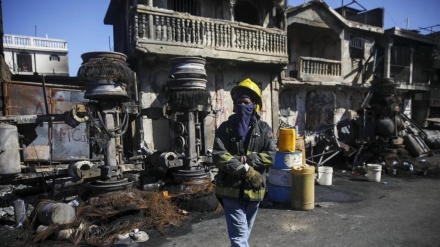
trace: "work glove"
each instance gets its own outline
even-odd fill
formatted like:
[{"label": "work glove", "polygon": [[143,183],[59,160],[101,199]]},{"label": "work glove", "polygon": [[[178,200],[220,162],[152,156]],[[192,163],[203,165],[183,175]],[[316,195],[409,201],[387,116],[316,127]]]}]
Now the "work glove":
[{"label": "work glove", "polygon": [[261,189],[259,188],[264,187],[264,180],[262,175],[252,167],[249,167],[249,168],[246,175],[246,181],[250,187],[251,189],[255,191]]},{"label": "work glove", "polygon": [[234,172],[234,174],[240,178],[245,178],[247,175],[248,170],[247,167],[249,167],[244,165],[244,164],[240,164],[242,165],[238,166]]},{"label": "work glove", "polygon": [[246,163],[247,163],[251,166],[258,169],[263,168],[264,170],[264,166],[263,162],[256,152],[255,152],[248,154],[246,157]]}]

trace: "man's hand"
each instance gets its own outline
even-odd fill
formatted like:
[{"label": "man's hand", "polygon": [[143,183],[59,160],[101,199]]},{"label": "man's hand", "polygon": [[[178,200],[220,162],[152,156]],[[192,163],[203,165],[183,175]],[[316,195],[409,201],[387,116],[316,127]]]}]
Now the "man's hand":
[{"label": "man's hand", "polygon": [[250,168],[250,166],[246,163],[243,164],[237,167],[236,172],[235,170],[236,175],[242,178],[248,177],[247,176],[248,172]]},{"label": "man's hand", "polygon": [[262,176],[259,172],[255,170],[251,167],[250,166],[246,176],[246,180],[251,188],[255,191],[260,189],[263,185],[264,187],[264,180]]}]

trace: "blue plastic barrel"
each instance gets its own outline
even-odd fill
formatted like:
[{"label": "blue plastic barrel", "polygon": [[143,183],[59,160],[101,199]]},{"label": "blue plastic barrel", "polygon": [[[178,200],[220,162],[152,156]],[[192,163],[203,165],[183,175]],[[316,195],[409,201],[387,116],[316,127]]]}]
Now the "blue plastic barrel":
[{"label": "blue plastic barrel", "polygon": [[280,186],[274,185],[268,182],[267,184],[268,188],[268,193],[267,195],[269,200],[276,203],[290,204],[291,200],[291,190],[292,192],[291,186]]},{"label": "blue plastic barrel", "polygon": [[272,168],[281,170],[284,169],[291,169],[293,166],[302,165],[302,151],[288,152],[282,152],[278,151],[275,156],[275,160],[273,165]]}]

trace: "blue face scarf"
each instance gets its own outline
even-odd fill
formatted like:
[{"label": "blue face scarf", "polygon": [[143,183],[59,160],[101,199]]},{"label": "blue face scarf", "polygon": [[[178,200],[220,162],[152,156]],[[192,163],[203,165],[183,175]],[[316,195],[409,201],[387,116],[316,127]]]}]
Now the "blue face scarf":
[{"label": "blue face scarf", "polygon": [[255,108],[255,104],[253,103],[251,104],[235,104],[235,108],[237,125],[237,133],[240,138],[243,139],[245,138],[247,133],[249,129],[249,125],[253,115]]}]

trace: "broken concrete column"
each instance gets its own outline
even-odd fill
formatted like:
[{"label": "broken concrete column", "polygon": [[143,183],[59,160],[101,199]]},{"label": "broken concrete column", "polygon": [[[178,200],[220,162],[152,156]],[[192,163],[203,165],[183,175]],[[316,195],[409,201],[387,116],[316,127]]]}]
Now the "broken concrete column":
[{"label": "broken concrete column", "polygon": [[41,209],[38,213],[38,221],[46,225],[57,224],[68,224],[74,222],[76,215],[75,208],[68,204],[62,203],[49,203],[44,206]]}]

